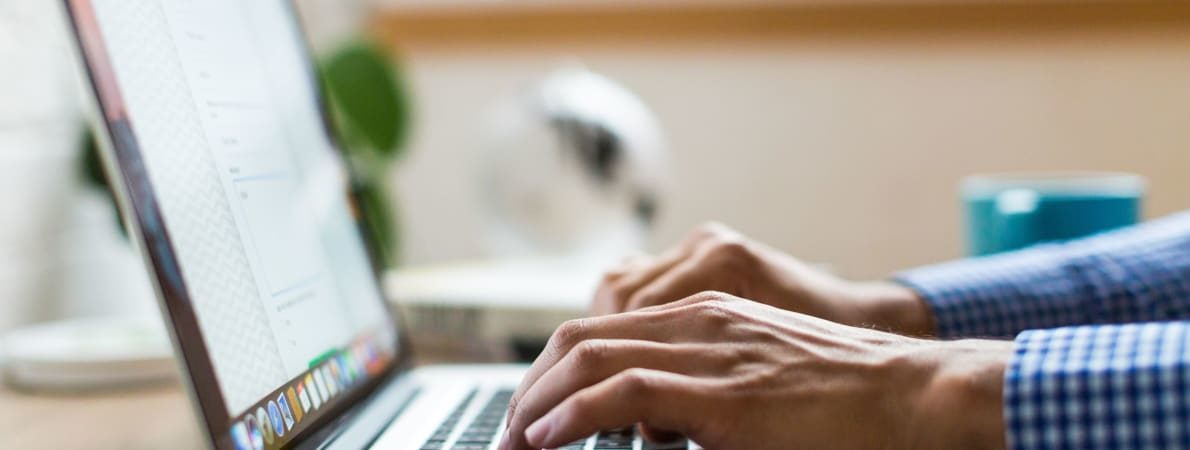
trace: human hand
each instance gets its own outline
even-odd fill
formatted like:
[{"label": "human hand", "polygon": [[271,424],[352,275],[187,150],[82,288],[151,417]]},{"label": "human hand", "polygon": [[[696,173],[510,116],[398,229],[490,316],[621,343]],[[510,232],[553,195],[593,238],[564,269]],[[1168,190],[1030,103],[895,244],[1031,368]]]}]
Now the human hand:
[{"label": "human hand", "polygon": [[596,291],[592,312],[599,315],[630,311],[678,300],[703,291],[714,290],[757,301],[791,311],[800,312],[840,323],[858,326],[871,326],[908,335],[928,335],[934,332],[933,316],[923,301],[910,288],[887,282],[858,283],[840,279],[788,255],[748,238],[725,226],[712,223],[699,228],[673,248],[656,257],[640,256],[628,259],[622,266],[607,272]]},{"label": "human hand", "polygon": [[930,341],[843,325],[718,293],[704,293],[674,303],[621,314],[571,321],[559,328],[538,360],[533,364],[513,398],[501,450],[555,448],[602,430],[641,424],[646,436],[681,434],[708,449],[887,448],[1003,448],[1002,395],[1003,372],[1012,352],[1011,343],[992,341]]}]

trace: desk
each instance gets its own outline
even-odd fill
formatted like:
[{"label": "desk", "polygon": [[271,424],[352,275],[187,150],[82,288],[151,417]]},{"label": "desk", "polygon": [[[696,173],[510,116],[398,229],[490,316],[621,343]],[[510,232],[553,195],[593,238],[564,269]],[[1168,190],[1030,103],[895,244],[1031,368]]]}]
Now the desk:
[{"label": "desk", "polygon": [[164,448],[185,449],[202,449],[199,430],[187,398],[180,385],[173,384],[149,389],[90,394],[46,394],[18,392],[0,384],[0,448],[7,449],[160,449]]},{"label": "desk", "polygon": [[[0,382],[0,449],[195,449],[202,448],[201,434],[187,397],[181,386],[176,384],[145,389],[86,394],[44,393],[17,391]],[[435,321],[430,319],[419,328],[416,320],[410,331],[417,365],[454,363],[507,362],[511,356],[503,340],[463,334],[452,339],[451,333],[462,333],[467,330],[446,329],[433,334]],[[496,270],[483,266],[462,272],[438,270],[412,277],[390,277],[390,284],[414,283],[401,286],[409,295],[442,296],[440,291],[426,291],[427,287],[441,287],[443,274],[472,280],[469,286],[476,285],[477,280],[489,280],[482,287],[496,293],[508,291],[491,285],[490,280],[497,275],[505,279],[523,268],[517,267]],[[533,315],[522,309],[498,317],[495,325],[484,323],[499,330],[514,329],[550,330],[564,319],[582,315],[582,305],[551,314]],[[461,298],[474,300],[486,298],[473,292],[447,291]],[[548,306],[551,290],[531,292],[541,297],[538,301]],[[450,305],[465,306],[475,310],[492,305],[482,304]],[[554,286],[546,283],[529,285],[543,289]],[[555,274],[551,279],[564,281],[570,278]],[[426,319],[423,315],[413,314],[414,318]],[[531,321],[534,328],[520,322]],[[488,274],[485,279],[474,271]],[[499,344],[476,344],[495,341]],[[585,306],[585,296],[579,302]]]},{"label": "desk", "polygon": [[[43,449],[171,449],[186,450],[203,448],[200,431],[188,398],[180,384],[172,384],[142,389],[123,390],[105,393],[43,393],[17,391],[0,382],[0,449],[38,450]],[[440,351],[419,353],[414,360],[417,365],[476,362],[473,355]],[[493,358],[481,362],[501,362]]]}]

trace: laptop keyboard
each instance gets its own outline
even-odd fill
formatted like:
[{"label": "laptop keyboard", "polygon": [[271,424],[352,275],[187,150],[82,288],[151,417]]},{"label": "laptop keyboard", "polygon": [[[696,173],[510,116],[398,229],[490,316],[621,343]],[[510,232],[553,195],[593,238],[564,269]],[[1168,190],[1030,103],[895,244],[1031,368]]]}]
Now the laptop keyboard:
[{"label": "laptop keyboard", "polygon": [[[480,397],[479,389],[473,389],[447,417],[421,447],[421,450],[489,450],[493,448],[504,423],[507,406],[513,394],[512,389],[496,391],[489,396],[484,404],[475,415],[471,417],[463,429],[461,425],[470,406]],[[663,444],[652,444],[637,438],[634,427],[604,431],[594,436],[574,442],[558,448],[558,450],[688,450],[686,442]]]},{"label": "laptop keyboard", "polygon": [[447,450],[446,443],[449,438],[461,419],[467,407],[473,401],[477,394],[477,390],[473,389],[439,426],[427,441],[421,448],[421,450]]}]

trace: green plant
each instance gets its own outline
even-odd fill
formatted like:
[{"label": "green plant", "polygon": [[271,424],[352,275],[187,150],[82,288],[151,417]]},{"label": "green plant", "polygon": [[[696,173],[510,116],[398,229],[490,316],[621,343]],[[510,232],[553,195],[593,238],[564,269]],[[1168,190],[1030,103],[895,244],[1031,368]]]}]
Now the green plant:
[{"label": "green plant", "polygon": [[353,195],[360,209],[361,218],[375,254],[382,266],[391,267],[396,263],[395,250],[398,246],[394,204],[389,198],[390,187],[387,179],[392,165],[402,154],[410,129],[410,108],[408,92],[385,48],[374,41],[359,38],[348,43],[325,59],[321,65],[324,87],[330,98],[333,121],[349,166],[352,178]]},{"label": "green plant", "polygon": [[[408,91],[386,49],[378,43],[367,38],[360,38],[348,42],[319,62],[321,84],[328,96],[331,121],[349,169],[352,192],[373,255],[383,267],[392,267],[396,261],[397,234],[394,204],[390,201],[388,175],[393,164],[403,153],[411,122]],[[102,166],[94,137],[89,130],[82,137],[80,175],[89,185],[111,191]]]}]

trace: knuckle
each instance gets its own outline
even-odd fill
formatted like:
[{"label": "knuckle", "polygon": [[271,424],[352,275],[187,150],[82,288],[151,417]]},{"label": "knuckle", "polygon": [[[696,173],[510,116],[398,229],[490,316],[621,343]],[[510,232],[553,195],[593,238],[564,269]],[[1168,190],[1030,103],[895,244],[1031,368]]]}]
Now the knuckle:
[{"label": "knuckle", "polygon": [[564,347],[569,348],[582,341],[588,327],[588,319],[573,319],[565,322],[558,327],[552,337],[551,342],[556,347]]},{"label": "knuckle", "polygon": [[752,262],[756,260],[751,247],[747,242],[737,239],[728,239],[726,240],[718,240],[711,244],[707,252],[706,256],[713,265],[720,266],[739,266],[743,268],[750,267]]},{"label": "knuckle", "polygon": [[696,304],[694,306],[700,319],[713,327],[722,327],[732,324],[735,320],[735,315],[729,308],[725,301],[720,298],[713,301],[708,301]]},{"label": "knuckle", "polygon": [[717,241],[714,248],[717,253],[724,255],[736,256],[741,255],[747,255],[751,253],[751,250],[747,243],[738,239],[726,239]]},{"label": "knuckle", "polygon": [[681,306],[663,311],[668,319],[674,319],[684,321],[692,321],[696,324],[702,324],[702,320],[720,318],[726,323],[733,314],[728,310],[735,301],[735,297],[719,291],[704,291],[685,298],[680,301]]},{"label": "knuckle", "polygon": [[609,350],[609,346],[606,342],[597,340],[589,340],[578,344],[572,351],[575,364],[581,367],[588,368],[600,365],[603,360],[607,357]]},{"label": "knuckle", "polygon": [[631,368],[623,372],[618,376],[619,380],[619,387],[621,394],[628,398],[638,399],[642,397],[650,395],[654,390],[655,385],[653,377],[649,370],[638,368]]},{"label": "knuckle", "polygon": [[709,291],[703,291],[691,297],[695,305],[701,305],[711,303],[722,303],[728,301],[728,295],[719,291]]}]

